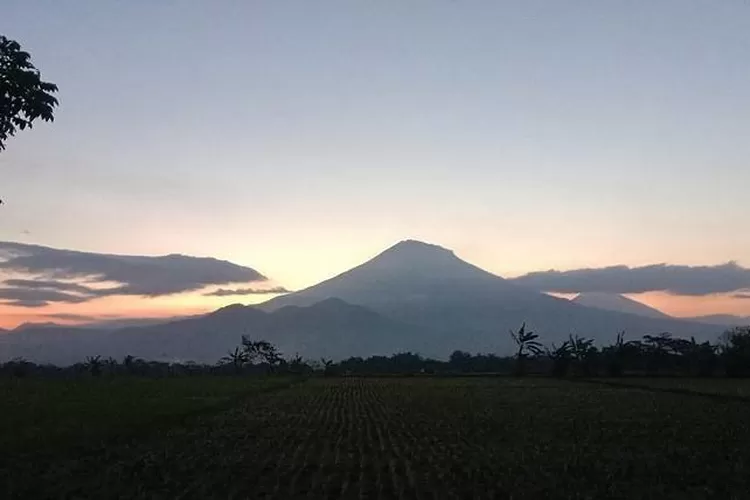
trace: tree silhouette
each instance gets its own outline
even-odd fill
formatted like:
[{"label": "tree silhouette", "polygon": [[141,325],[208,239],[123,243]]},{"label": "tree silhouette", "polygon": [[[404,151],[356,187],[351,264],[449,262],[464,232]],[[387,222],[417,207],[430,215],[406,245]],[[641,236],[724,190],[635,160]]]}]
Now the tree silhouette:
[{"label": "tree silhouette", "polygon": [[5,143],[9,137],[14,136],[17,130],[31,128],[34,121],[40,117],[44,122],[54,120],[53,109],[58,105],[58,101],[52,94],[58,91],[58,87],[53,83],[42,81],[40,73],[31,62],[30,54],[22,50],[19,43],[0,35],[0,151],[5,150]]},{"label": "tree silhouette", "polygon": [[299,375],[309,371],[310,367],[304,362],[302,357],[297,353],[287,364],[289,372],[293,374]]},{"label": "tree silhouette", "polygon": [[717,347],[706,341],[700,344],[696,342],[694,337],[691,337],[686,355],[691,375],[695,376],[704,377],[712,376],[715,373],[718,362],[717,353]]},{"label": "tree silhouette", "polygon": [[566,375],[571,362],[571,345],[569,341],[565,341],[561,346],[557,347],[553,344],[551,349],[547,349],[547,356],[552,362],[552,375],[560,377]]},{"label": "tree silhouette", "polygon": [[127,374],[134,375],[137,371],[138,365],[142,365],[143,361],[131,355],[126,355],[123,359],[122,365],[123,365]]},{"label": "tree silhouette", "polygon": [[609,377],[619,377],[623,375],[626,355],[626,345],[624,341],[625,332],[623,331],[618,333],[614,344],[607,346],[602,349],[602,353],[606,367],[606,372]]},{"label": "tree silhouette", "polygon": [[235,347],[235,349],[228,352],[228,354],[220,359],[220,364],[231,364],[234,368],[234,372],[239,373],[246,362],[250,360],[245,350],[241,347]]},{"label": "tree silhouette", "polygon": [[724,344],[722,348],[722,357],[724,361],[727,376],[734,377],[745,377],[750,376],[750,326],[745,327],[736,327],[724,333],[723,338]]},{"label": "tree silhouette", "polygon": [[103,362],[101,360],[101,356],[97,355],[98,356],[88,356],[85,360],[84,365],[91,375],[95,377],[99,377],[102,373]]},{"label": "tree silhouette", "polygon": [[473,358],[471,354],[460,350],[456,350],[450,355],[449,362],[450,365],[459,371],[463,372],[467,372],[471,371],[472,364]]},{"label": "tree silhouette", "polygon": [[103,367],[106,367],[106,372],[113,376],[118,370],[119,364],[115,358],[111,356],[103,360]]},{"label": "tree silhouette", "polygon": [[575,336],[571,335],[569,338],[570,352],[573,359],[577,374],[586,377],[591,376],[593,369],[593,365],[598,350],[593,346],[594,340],[583,337]]},{"label": "tree silhouette", "polygon": [[325,358],[321,358],[321,362],[323,366],[325,376],[330,376],[334,374],[334,364],[332,360],[330,359]]},{"label": "tree silhouette", "polygon": [[533,332],[526,330],[525,321],[517,332],[509,331],[510,334],[518,348],[516,355],[516,375],[523,375],[525,372],[526,359],[528,358],[529,354],[538,355],[542,354],[542,344],[536,340],[540,337]]},{"label": "tree silhouette", "polygon": [[284,360],[276,346],[265,340],[254,341],[243,335],[242,338],[242,349],[247,357],[247,361],[252,363],[258,360],[267,364],[271,372]]},{"label": "tree silhouette", "polygon": [[672,344],[671,334],[665,332],[657,335],[644,335],[642,344],[644,349],[647,373],[651,375],[657,375],[663,371],[669,364],[669,357],[672,350],[673,342]]},{"label": "tree silhouette", "polygon": [[12,376],[18,378],[22,378],[26,377],[34,366],[34,363],[28,361],[22,357],[16,357],[5,365],[10,367],[10,372]]}]

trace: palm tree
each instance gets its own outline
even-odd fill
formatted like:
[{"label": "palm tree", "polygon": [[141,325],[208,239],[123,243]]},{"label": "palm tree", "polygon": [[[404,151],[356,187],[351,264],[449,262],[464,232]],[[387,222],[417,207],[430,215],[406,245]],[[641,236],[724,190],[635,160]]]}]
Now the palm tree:
[{"label": "palm tree", "polygon": [[626,345],[624,341],[624,331],[618,333],[614,344],[603,348],[602,351],[606,364],[606,371],[608,376],[613,377],[619,377],[623,374],[626,350]]},{"label": "palm tree", "polygon": [[107,372],[111,375],[116,374],[118,370],[118,363],[116,359],[115,358],[110,356],[103,361],[103,365],[107,368]]},{"label": "palm tree", "polygon": [[235,347],[235,349],[228,352],[228,354],[220,359],[220,364],[229,364],[233,365],[235,372],[238,373],[241,371],[243,365],[249,361],[249,357],[245,349],[241,347]]},{"label": "palm tree", "polygon": [[94,356],[88,356],[85,360],[84,364],[93,377],[97,377],[101,375],[103,362],[101,360],[101,356],[98,355]]},{"label": "palm tree", "polygon": [[525,372],[525,360],[528,358],[529,354],[536,355],[542,354],[542,344],[536,340],[540,337],[534,332],[526,330],[525,321],[517,332],[509,331],[511,336],[518,347],[516,355],[516,375],[523,375]]},{"label": "palm tree", "polygon": [[133,375],[136,371],[136,364],[137,358],[131,355],[126,355],[123,359],[123,365],[125,369],[128,374]]},{"label": "palm tree", "polygon": [[560,377],[566,374],[571,361],[571,345],[569,341],[565,341],[561,346],[557,347],[553,344],[551,349],[547,349],[547,355],[553,363],[552,370],[552,375]]},{"label": "palm tree", "polygon": [[571,354],[578,368],[579,375],[590,376],[592,371],[592,365],[598,350],[593,346],[594,340],[583,337],[570,335],[569,340]]},{"label": "palm tree", "polygon": [[290,372],[294,374],[302,374],[310,368],[304,362],[302,357],[297,353],[288,363],[288,367]]},{"label": "palm tree", "polygon": [[324,374],[325,376],[329,376],[333,374],[333,361],[329,359],[323,358],[321,358],[321,362],[324,368]]}]

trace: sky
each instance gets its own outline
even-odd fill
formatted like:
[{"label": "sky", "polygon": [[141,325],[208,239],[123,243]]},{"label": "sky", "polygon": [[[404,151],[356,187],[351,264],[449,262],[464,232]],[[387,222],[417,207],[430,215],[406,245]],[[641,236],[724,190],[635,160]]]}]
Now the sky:
[{"label": "sky", "polygon": [[[750,2],[745,0],[567,1],[424,0],[342,1],[47,1],[3,0],[0,32],[28,49],[43,78],[58,84],[60,104],[53,124],[40,124],[13,137],[0,157],[0,240],[87,252],[151,256],[173,254],[220,258],[255,270],[287,289],[301,289],[358,264],[401,239],[414,238],[452,248],[461,258],[509,278],[540,270],[654,265],[713,266],[732,261],[750,267],[750,207],[746,204],[750,162]],[[0,327],[49,313],[148,314],[200,311],[239,299],[183,293],[155,298],[110,296],[84,303],[32,308],[0,305]],[[750,300],[717,294],[699,296],[649,291],[638,296],[672,314],[750,313]],[[238,297],[245,302],[268,298],[255,295]]]}]

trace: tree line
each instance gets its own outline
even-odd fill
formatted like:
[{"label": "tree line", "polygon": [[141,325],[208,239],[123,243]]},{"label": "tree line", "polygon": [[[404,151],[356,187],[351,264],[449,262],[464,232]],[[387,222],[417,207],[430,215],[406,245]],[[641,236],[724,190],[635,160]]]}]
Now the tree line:
[{"label": "tree line", "polygon": [[618,334],[614,343],[597,347],[594,339],[572,335],[559,345],[554,344],[544,345],[539,335],[529,330],[524,323],[517,331],[508,332],[516,346],[514,355],[474,354],[459,350],[454,351],[447,360],[437,360],[409,352],[396,353],[390,356],[351,357],[337,362],[329,359],[309,360],[297,355],[285,358],[275,345],[266,340],[255,340],[243,335],[240,345],[231,350],[215,364],[149,361],[127,355],[121,360],[91,356],[69,367],[38,364],[22,359],[15,359],[0,365],[0,376],[22,377],[31,376],[73,377],[84,375],[95,377],[110,376],[184,376],[205,374],[232,375],[270,374],[343,376],[352,375],[468,375],[472,374],[525,375],[547,375],[559,377],[610,377],[637,376],[750,377],[750,327],[736,327],[727,331],[714,343],[678,338],[665,333],[627,340],[624,332]]},{"label": "tree line", "polygon": [[558,377],[685,376],[696,377],[750,377],[750,327],[737,327],[725,332],[716,344],[674,337],[668,333],[645,335],[639,339],[627,340],[624,332],[619,333],[612,344],[597,347],[593,339],[572,335],[559,345],[544,345],[540,336],[522,325],[519,330],[509,332],[517,348],[513,356],[500,356],[493,354],[475,354],[458,350],[453,352],[447,361],[431,359],[409,352],[388,356],[354,357],[326,366],[324,372],[333,375],[423,374],[450,375],[466,374],[531,375],[546,375]]},{"label": "tree line", "polygon": [[750,376],[750,327],[736,328],[727,331],[716,344],[674,337],[668,333],[645,335],[641,338],[626,341],[624,332],[619,333],[613,343],[598,348],[593,339],[572,335],[560,345],[542,346],[537,334],[526,330],[525,325],[511,335],[518,348],[514,358],[513,373],[524,376],[528,371],[547,372],[555,376],[596,376],[619,377],[625,375],[645,375],[649,376],[678,375],[701,377],[721,375],[734,376]]}]

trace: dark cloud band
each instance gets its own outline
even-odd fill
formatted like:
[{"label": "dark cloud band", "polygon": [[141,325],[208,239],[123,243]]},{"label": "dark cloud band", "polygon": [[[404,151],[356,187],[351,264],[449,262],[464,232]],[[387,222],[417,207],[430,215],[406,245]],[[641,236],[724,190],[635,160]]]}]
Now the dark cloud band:
[{"label": "dark cloud band", "polygon": [[285,294],[291,292],[283,287],[274,287],[272,288],[250,288],[228,289],[221,288],[217,290],[202,294],[205,296],[214,296],[218,297],[231,296],[256,295],[275,294]]},{"label": "dark cloud band", "polygon": [[518,284],[544,291],[563,293],[594,292],[625,293],[638,293],[652,291],[666,291],[674,294],[698,296],[721,293],[728,293],[750,288],[750,269],[742,267],[735,262],[730,262],[725,264],[713,266],[686,266],[661,264],[638,267],[618,266],[600,268],[559,271],[554,270],[530,273],[512,280]]},{"label": "dark cloud band", "polygon": [[79,303],[105,296],[124,295],[154,297],[201,290],[209,286],[243,283],[266,282],[267,278],[253,269],[213,258],[201,258],[175,254],[155,257],[104,254],[57,249],[11,242],[0,242],[0,274],[15,276],[4,281],[0,290],[0,303],[26,307],[40,307],[50,303]]}]

